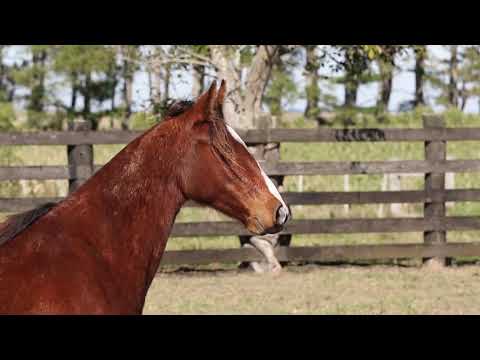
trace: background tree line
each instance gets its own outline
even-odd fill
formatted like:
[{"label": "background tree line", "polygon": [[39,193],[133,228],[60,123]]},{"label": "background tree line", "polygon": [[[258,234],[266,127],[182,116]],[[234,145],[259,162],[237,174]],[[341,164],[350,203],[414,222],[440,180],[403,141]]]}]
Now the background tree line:
[{"label": "background tree line", "polygon": [[[228,99],[225,109],[230,122],[239,127],[255,127],[259,115],[265,111],[280,117],[289,105],[302,98],[306,101],[304,117],[322,123],[324,113],[350,113],[369,111],[381,117],[389,111],[393,80],[400,70],[414,72],[415,88],[412,100],[401,104],[400,111],[433,104],[425,99],[425,86],[436,89],[435,103],[464,110],[468,99],[478,99],[480,92],[480,45],[444,45],[448,59],[438,59],[429,52],[426,45],[112,45],[40,45],[22,46],[0,45],[0,127],[8,129],[19,112],[24,113],[26,126],[33,129],[59,129],[65,120],[81,117],[91,122],[93,129],[97,129],[101,118],[107,116],[119,122],[124,129],[129,129],[134,112],[134,93],[135,75],[139,72],[147,73],[149,98],[143,109],[148,114],[161,114],[171,100],[172,85],[178,76],[189,76],[191,80],[191,97],[197,97],[214,78],[227,79],[229,87]],[[358,105],[359,86],[370,83],[379,84],[375,106],[367,108]],[[334,85],[343,87],[344,95],[341,102],[330,90]],[[415,64],[411,69],[401,69],[399,63],[410,56]],[[295,73],[300,73],[305,85],[300,92]]]}]

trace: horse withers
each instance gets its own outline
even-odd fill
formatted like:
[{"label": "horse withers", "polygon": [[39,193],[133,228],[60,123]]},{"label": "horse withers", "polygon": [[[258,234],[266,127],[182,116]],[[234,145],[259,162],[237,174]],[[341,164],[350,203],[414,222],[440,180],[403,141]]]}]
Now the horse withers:
[{"label": "horse withers", "polygon": [[24,214],[16,215],[0,226],[0,314],[142,314],[146,294],[157,271],[175,218],[184,203],[191,200],[210,206],[239,221],[253,234],[260,235],[279,233],[290,216],[289,209],[273,184],[263,171],[236,132],[225,122],[222,111],[226,88],[223,81],[217,93],[216,83],[195,102],[177,102],[170,107],[163,121],[133,141],[69,197],[55,205],[51,204]]}]

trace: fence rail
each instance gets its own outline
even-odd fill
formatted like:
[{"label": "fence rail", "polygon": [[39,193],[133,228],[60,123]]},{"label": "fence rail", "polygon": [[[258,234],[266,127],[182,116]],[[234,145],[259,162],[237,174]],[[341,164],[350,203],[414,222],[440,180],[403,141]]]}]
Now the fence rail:
[{"label": "fence rail", "polygon": [[[396,259],[411,258],[459,257],[480,257],[480,243],[452,243],[441,245],[411,244],[340,246],[296,247],[280,247],[276,249],[275,254],[278,260],[284,262],[288,261],[295,262],[345,262],[356,260]],[[161,265],[174,265],[191,264],[198,265],[216,263],[225,263],[255,261],[262,261],[262,256],[254,249],[244,248],[240,249],[179,251],[170,251],[165,253]]]},{"label": "fence rail", "polygon": [[[319,175],[347,175],[403,173],[461,173],[480,172],[480,160],[443,160],[437,161],[415,160],[391,161],[347,162],[324,161],[320,162],[272,162],[259,160],[260,163],[268,176]],[[34,179],[41,180],[63,180],[71,178],[72,167],[66,166],[31,166],[17,167],[13,166],[11,167],[0,167],[0,181],[15,180],[30,180]],[[75,169],[78,173],[85,176],[90,175],[91,171],[90,166],[76,166]],[[102,165],[95,165],[94,172],[101,169]]]},{"label": "fence rail", "polygon": [[[445,141],[471,141],[480,140],[480,128],[446,128],[392,129],[331,129],[319,128],[317,129],[264,129],[246,130],[238,129],[237,131],[247,144],[251,145],[269,143],[294,142],[306,143],[311,142],[404,142]],[[84,145],[125,144],[130,142],[143,133],[136,131],[98,131],[94,132],[82,131],[69,131],[53,132],[9,132],[0,134],[0,145]]]},{"label": "fence rail", "polygon": [[[377,245],[318,247],[281,247],[276,250],[280,261],[331,261],[386,258],[427,258],[443,264],[446,258],[460,256],[480,256],[480,243],[456,244],[446,243],[446,232],[454,230],[480,230],[480,217],[448,217],[445,212],[445,203],[459,201],[480,201],[480,189],[445,189],[445,173],[459,173],[480,172],[480,160],[446,160],[446,141],[480,141],[480,128],[445,128],[442,117],[430,116],[424,118],[424,129],[268,129],[238,131],[248,145],[255,146],[270,143],[295,142],[299,143],[316,142],[424,142],[426,160],[379,161],[358,162],[346,161],[291,162],[259,160],[269,176],[376,174],[406,173],[425,174],[425,189],[417,191],[314,192],[287,192],[282,195],[290,205],[365,204],[424,203],[424,218],[319,219],[290,221],[283,234],[365,233],[424,232],[424,244]],[[0,181],[25,180],[68,180],[72,191],[102,167],[94,164],[92,146],[102,144],[125,144],[140,136],[140,132],[124,131],[90,132],[84,123],[72,127],[70,132],[0,133],[0,146],[11,145],[64,145],[68,151],[68,166],[24,166],[0,167]],[[235,262],[260,260],[260,255],[253,249],[228,249],[224,250],[184,251],[171,251],[166,253],[161,264],[200,264],[216,262]],[[235,235],[249,235],[242,225],[236,222],[175,223],[171,236],[179,237]],[[61,197],[49,198],[0,198],[0,212],[17,212],[26,210],[44,203],[62,201]],[[197,207],[202,205],[189,201],[186,206]]]},{"label": "fence rail", "polygon": [[[336,219],[320,220],[316,219],[310,220],[293,220],[286,226],[282,234],[317,234],[321,233],[328,234],[342,233],[346,234],[361,233],[392,233],[413,232],[458,230],[480,230],[480,217],[466,217],[447,217],[426,219],[424,218],[388,218],[382,219],[360,218]],[[172,236],[183,237],[206,236],[249,235],[248,231],[240,223],[229,221],[222,222],[218,221],[210,221],[212,222],[186,223],[178,223],[174,225],[172,232]]]},{"label": "fence rail", "polygon": [[[480,201],[480,190],[472,189],[456,189],[442,191],[435,190],[428,192],[424,191],[373,191],[351,192],[285,192],[281,195],[289,205],[327,205],[350,204],[384,204],[407,203],[450,202]],[[38,198],[0,198],[0,212],[19,212],[24,211],[48,202],[58,202],[64,199],[63,197],[40,197]],[[204,206],[193,201],[189,201],[183,206],[188,207],[202,207]]]}]

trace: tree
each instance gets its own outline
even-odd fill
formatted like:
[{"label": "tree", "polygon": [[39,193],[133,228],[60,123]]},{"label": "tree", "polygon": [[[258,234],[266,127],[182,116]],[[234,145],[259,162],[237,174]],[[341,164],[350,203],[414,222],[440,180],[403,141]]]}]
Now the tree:
[{"label": "tree", "polygon": [[352,68],[349,65],[346,69],[345,76],[338,81],[344,84],[345,91],[344,100],[344,108],[352,108],[356,106],[357,102],[358,90],[360,83],[359,74]]},{"label": "tree", "polygon": [[28,92],[24,97],[27,103],[26,107],[29,113],[40,113],[44,111],[48,101],[46,87],[45,83],[48,72],[48,54],[50,47],[47,45],[30,45],[25,47],[27,59],[22,60],[21,66],[16,66],[12,74],[13,75],[16,86],[21,86],[28,90]]},{"label": "tree", "polygon": [[[468,99],[475,97],[480,98],[480,45],[471,45],[466,47],[465,46],[462,56],[462,65],[459,71],[459,77],[461,80],[461,84],[459,87],[460,108],[464,110]],[[480,103],[479,108],[480,110]]]},{"label": "tree", "polygon": [[205,70],[206,70],[204,65],[193,65],[192,68],[192,97],[195,98],[199,97],[204,91],[205,79]]},{"label": "tree", "polygon": [[292,52],[289,56],[281,57],[277,57],[271,73],[271,78],[266,89],[263,97],[263,101],[269,108],[271,114],[280,117],[282,116],[285,103],[292,104],[298,97],[297,85],[295,84],[293,72],[298,64],[298,53]]},{"label": "tree", "polygon": [[277,45],[261,45],[257,46],[245,45],[207,45],[195,48],[189,45],[180,45],[176,46],[159,46],[144,59],[149,69],[160,69],[168,64],[176,64],[184,68],[196,65],[214,69],[218,78],[227,80],[229,89],[224,109],[226,116],[234,126],[249,128],[255,127],[255,120],[261,112],[261,107],[264,93],[268,83],[276,58],[290,51],[290,47]]},{"label": "tree", "polygon": [[[192,97],[196,98],[201,95],[204,91],[206,74],[208,66],[200,64],[192,64],[191,69],[192,67]],[[195,53],[206,58],[210,58],[210,50],[208,45],[194,45],[190,47],[194,54]]]},{"label": "tree", "polygon": [[[193,73],[192,95],[196,96],[203,85],[203,79],[208,70],[213,70],[216,74],[217,78],[226,80],[229,88],[225,105],[225,114],[229,121],[236,126],[246,128],[252,128],[256,126],[255,121],[262,112],[262,105],[265,100],[278,110],[278,95],[276,100],[270,95],[268,99],[264,99],[266,88],[280,92],[279,82],[273,87],[268,86],[279,57],[287,56],[300,46],[266,45],[170,45],[168,46],[148,46],[153,50],[148,52],[141,61],[147,68],[152,91],[152,97],[159,100],[161,92],[163,100],[167,98],[170,70],[169,63],[183,71],[189,68]],[[339,69],[346,71],[346,104],[351,106],[355,103],[358,87],[362,80],[362,73],[374,59],[391,57],[393,52],[397,52],[407,46],[387,45],[335,45],[330,47],[331,52],[341,54],[342,59],[333,61]],[[312,96],[308,95],[310,104],[316,103],[315,86],[319,86],[313,77],[310,83]],[[323,66],[328,56],[324,56],[319,66]],[[160,84],[165,84],[162,92]],[[273,105],[272,101],[277,101],[277,105]],[[316,74],[314,68],[311,74]]]},{"label": "tree", "polygon": [[[100,107],[104,101],[114,98],[114,90],[116,86],[116,52],[114,47],[99,45],[63,45],[59,46],[55,46],[54,65],[54,70],[64,75],[65,79],[71,90],[71,98],[70,105],[65,105],[58,101],[56,105],[66,109],[71,116],[75,116],[79,114],[92,123],[92,129],[96,129],[98,125],[98,117],[102,112],[95,114],[92,110],[92,102],[96,101]],[[83,97],[83,109],[80,111],[76,111],[78,94]]]},{"label": "tree", "polygon": [[161,114],[168,106],[171,101],[170,94],[172,75],[173,71],[180,69],[186,71],[190,62],[176,57],[179,47],[186,47],[175,45],[154,45],[152,46],[146,46],[138,63],[144,65],[149,75],[150,93],[150,100],[154,113]]},{"label": "tree", "polygon": [[429,72],[428,80],[440,93],[436,99],[436,103],[449,107],[454,107],[463,111],[468,100],[478,94],[480,57],[479,48],[477,45],[469,46],[449,45],[444,47],[448,52],[448,57],[445,59],[433,59],[434,61]]},{"label": "tree", "polygon": [[318,49],[316,45],[305,45],[306,58],[304,72],[306,80],[306,88],[305,86],[306,100],[307,104],[304,112],[304,116],[308,119],[316,118],[320,112],[319,108],[320,94],[319,80],[320,61],[319,57],[317,53],[317,49]]},{"label": "tree", "polygon": [[378,66],[379,72],[380,90],[377,102],[377,113],[387,112],[389,105],[392,92],[394,72],[397,69],[396,60],[399,56],[407,54],[406,49],[415,49],[417,45],[402,45],[398,46],[386,45],[388,46],[383,45],[382,50],[383,52],[376,57],[376,62]]},{"label": "tree", "polygon": [[[59,127],[61,123],[58,119],[52,118],[47,114],[48,110],[47,107],[51,104],[53,90],[45,84],[50,73],[50,68],[51,46],[47,45],[29,45],[16,48],[19,58],[23,58],[20,66],[16,66],[13,75],[15,80],[16,86],[22,90],[23,96],[17,96],[17,100],[19,99],[25,101],[26,105],[28,125],[34,128],[42,128],[46,129]],[[50,120],[58,120],[53,122]]]},{"label": "tree", "polygon": [[[387,108],[391,90],[392,72],[388,65],[392,63],[391,59],[409,45],[309,45],[303,46],[283,45],[68,45],[34,45],[25,47],[29,55],[23,63],[15,66],[7,66],[0,60],[0,97],[13,102],[15,90],[22,85],[22,91],[17,92],[17,99],[25,100],[25,107],[30,114],[49,112],[52,105],[68,114],[68,118],[81,116],[92,122],[92,128],[96,128],[100,115],[122,114],[122,127],[126,130],[133,108],[135,72],[142,69],[148,73],[150,91],[154,112],[158,113],[168,105],[173,82],[178,79],[172,76],[182,76],[187,73],[192,75],[192,97],[198,96],[206,85],[208,75],[227,80],[229,90],[225,107],[226,116],[235,127],[254,128],[267,105],[271,113],[280,115],[286,103],[292,102],[298,95],[294,77],[300,66],[300,61],[304,62],[306,117],[316,117],[321,107],[328,103],[331,108],[338,105],[333,97],[325,91],[326,86],[324,76],[320,74],[324,66],[333,66],[338,73],[343,73],[343,77],[333,77],[345,86],[345,106],[355,108],[358,89],[360,85],[378,78],[382,84],[378,107]],[[379,64],[379,73],[374,73],[371,65],[374,61]],[[458,98],[461,92],[459,84]],[[66,89],[68,98],[64,96]]]},{"label": "tree", "polygon": [[[122,93],[123,118],[122,119],[122,129],[127,130],[129,126],[129,121],[132,113],[133,95],[133,88],[134,76],[139,67],[136,62],[129,61],[126,59],[139,59],[139,45],[120,45],[118,49],[120,57],[121,67],[121,74],[123,82]],[[115,93],[116,83],[112,85],[112,98],[114,100]],[[116,110],[112,100],[112,111]]]},{"label": "tree", "polygon": [[14,76],[14,72],[17,68],[14,66],[8,66],[4,61],[4,56],[10,46],[4,45],[0,45],[0,102],[12,102],[14,97],[16,86]]},{"label": "tree", "polygon": [[4,62],[4,58],[5,54],[8,50],[8,46],[4,45],[0,45],[0,130],[8,130],[14,127],[12,124],[15,117],[14,110],[12,104],[15,92],[16,86],[13,75],[13,71],[15,70],[15,66],[9,66]]},{"label": "tree", "polygon": [[[344,85],[345,89],[345,93],[344,108],[352,108],[356,106],[359,86],[364,83],[381,80],[382,88],[379,104],[383,107],[388,101],[390,97],[393,72],[393,68],[389,65],[393,63],[394,58],[397,54],[402,53],[408,48],[404,45],[333,45],[329,58],[333,63],[333,69],[339,72],[343,72],[343,76],[337,78],[336,82]],[[374,74],[371,66],[374,60],[379,64],[379,75]]]},{"label": "tree", "polygon": [[45,111],[44,110],[46,98],[45,79],[48,71],[47,66],[48,46],[44,45],[32,45],[31,50],[32,55],[31,92],[28,106],[27,108],[32,111],[39,112]]},{"label": "tree", "polygon": [[414,107],[425,105],[424,92],[424,84],[426,71],[425,70],[425,62],[427,58],[427,50],[426,45],[420,45],[414,49],[415,59],[415,65],[414,69],[415,77],[415,86]]},{"label": "tree", "polygon": [[379,71],[380,83],[380,90],[379,97],[377,101],[377,110],[380,114],[388,111],[392,90],[393,83],[393,79],[395,67],[395,60],[392,56],[391,60],[378,59],[377,62]]},{"label": "tree", "polygon": [[256,127],[256,120],[262,111],[261,106],[264,93],[271,75],[272,69],[277,60],[285,51],[281,46],[277,45],[241,46],[210,45],[211,57],[211,61],[217,71],[217,77],[226,80],[229,85],[229,93],[228,100],[225,105],[225,113],[235,126],[243,128],[252,128]]},{"label": "tree", "polygon": [[[149,85],[150,101],[154,109],[156,104],[161,104],[162,98],[162,61],[161,56],[157,55],[156,54],[158,50],[154,45],[150,51],[146,50],[147,54],[143,54],[142,60],[133,59],[138,61],[138,64],[145,63],[146,70],[148,74],[149,80]],[[130,57],[127,61],[133,61]]]},{"label": "tree", "polygon": [[458,82],[459,69],[458,68],[458,51],[459,45],[450,45],[449,73],[448,97],[448,101],[451,106],[457,107],[459,103]]}]

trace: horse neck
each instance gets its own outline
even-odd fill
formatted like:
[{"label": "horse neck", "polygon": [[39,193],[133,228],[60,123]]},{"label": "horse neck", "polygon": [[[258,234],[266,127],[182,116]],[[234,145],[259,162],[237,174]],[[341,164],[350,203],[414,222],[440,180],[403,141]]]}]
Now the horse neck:
[{"label": "horse neck", "polygon": [[132,294],[142,302],[157,270],[176,216],[186,199],[179,189],[175,165],[180,151],[176,151],[175,135],[163,136],[162,127],[157,131],[149,132],[129,145],[74,194],[67,203],[71,203],[76,224],[86,231],[95,232],[95,235],[83,233],[108,262],[113,273],[117,275],[126,294]]}]

